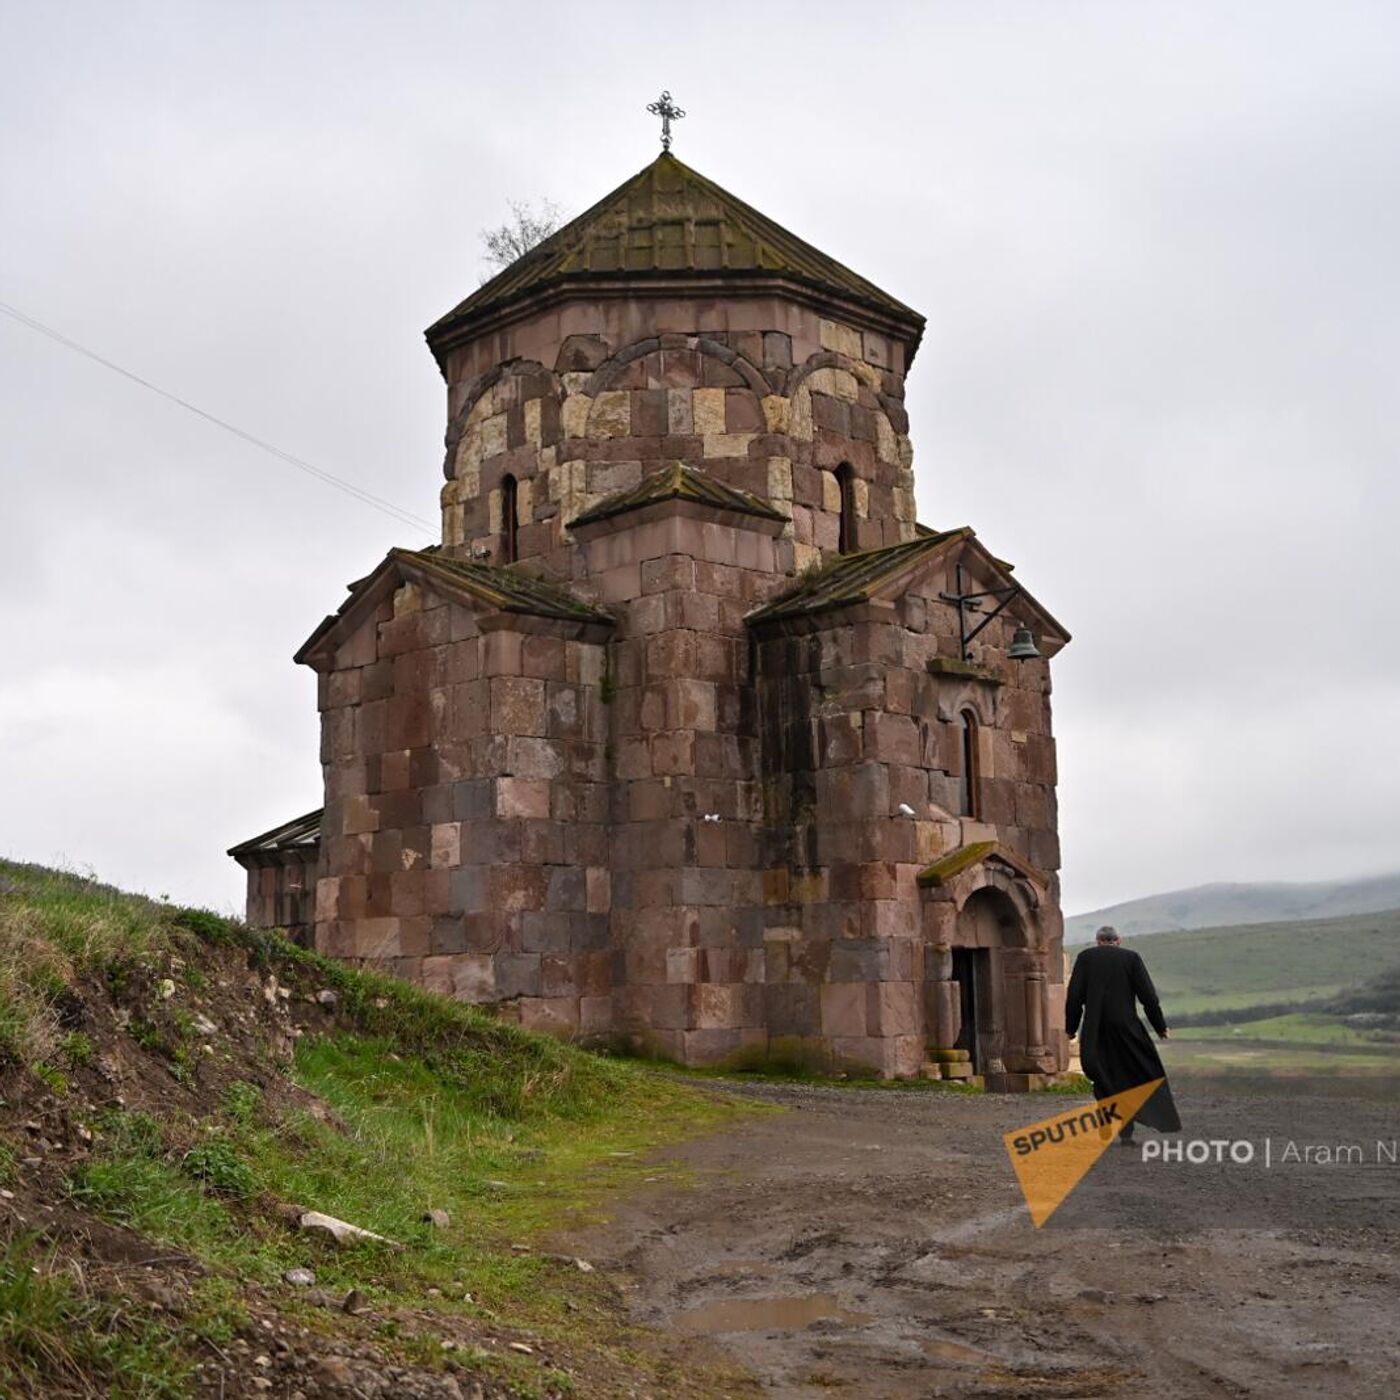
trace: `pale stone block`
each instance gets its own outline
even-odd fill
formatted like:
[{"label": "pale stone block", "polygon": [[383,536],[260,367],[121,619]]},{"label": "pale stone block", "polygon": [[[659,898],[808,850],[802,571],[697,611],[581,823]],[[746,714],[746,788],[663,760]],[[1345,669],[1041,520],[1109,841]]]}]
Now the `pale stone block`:
[{"label": "pale stone block", "polygon": [[581,438],[587,436],[592,401],[586,394],[572,393],[563,401],[561,419],[564,435],[568,438]]},{"label": "pale stone block", "polygon": [[[704,434],[704,451],[707,458],[745,457],[754,435],[745,433],[729,433],[720,432]],[[696,393],[710,392],[702,390]]]},{"label": "pale stone block", "polygon": [[688,389],[669,389],[667,393],[668,430],[671,435],[678,436],[690,435],[694,431],[692,407],[692,391]]},{"label": "pale stone block", "polygon": [[431,829],[430,866],[435,869],[451,868],[459,865],[461,860],[461,823],[435,823]]},{"label": "pale stone block", "polygon": [[916,1035],[922,1031],[922,1009],[913,982],[901,982],[870,983],[867,1007],[867,1020],[871,1030],[885,1036]]},{"label": "pale stone block", "polygon": [[876,440],[876,450],[879,460],[895,464],[898,460],[898,446],[895,432],[886,415],[882,411],[875,414]]},{"label": "pale stone block", "polygon": [[820,567],[822,560],[821,550],[815,546],[794,541],[793,546],[796,572],[800,574],[806,570]]},{"label": "pale stone block", "polygon": [[841,489],[834,472],[823,470],[821,474],[822,488],[822,508],[831,513],[840,515],[841,507]]},{"label": "pale stone block", "polygon": [[541,400],[532,398],[525,403],[523,412],[525,437],[527,442],[536,448],[540,447],[542,439],[541,422]]},{"label": "pale stone block", "polygon": [[674,948],[666,950],[666,982],[673,984],[691,984],[697,982],[699,977],[699,961],[701,950],[696,948]]},{"label": "pale stone block", "polygon": [[481,452],[483,461],[506,451],[507,437],[507,414],[499,413],[483,421],[480,432]]},{"label": "pale stone block", "polygon": [[770,395],[763,398],[761,403],[768,432],[777,434],[786,433],[789,427],[791,411],[791,403],[786,397],[778,395]]},{"label": "pale stone block", "polygon": [[343,813],[343,834],[350,835],[376,831],[379,829],[379,815],[371,806],[369,797],[362,795],[345,798]]},{"label": "pale stone block", "polygon": [[453,993],[455,969],[455,957],[448,955],[433,955],[424,958],[422,966],[422,982],[426,990],[438,995],[450,997]]},{"label": "pale stone block", "polygon": [[592,491],[608,495],[638,486],[642,479],[642,464],[639,459],[619,462],[598,462],[592,464],[592,478],[589,484]]},{"label": "pale stone block", "polygon": [[561,378],[566,395],[577,395],[581,393],[591,377],[591,371],[571,371],[563,374]]},{"label": "pale stone block", "polygon": [[523,524],[533,521],[535,481],[529,477],[520,479],[517,483],[517,520]]},{"label": "pale stone block", "polygon": [[608,867],[586,867],[586,910],[590,913],[606,913],[611,911],[611,875]]},{"label": "pale stone block", "polygon": [[692,390],[692,410],[693,432],[702,435],[724,435],[726,430],[725,390],[721,388],[704,388]]},{"label": "pale stone block", "polygon": [[745,1000],[749,990],[742,984],[698,983],[694,989],[692,1006],[694,1027],[699,1030],[728,1028],[745,1024]]},{"label": "pale stone block", "polygon": [[577,1031],[579,1022],[578,999],[574,997],[524,997],[519,1000],[520,1025],[524,1029],[566,1038],[572,1037]]},{"label": "pale stone block", "polygon": [[494,415],[499,411],[498,390],[494,385],[479,396],[469,412],[467,419],[468,428],[479,426],[485,419]]},{"label": "pale stone block", "polygon": [[819,323],[819,336],[821,345],[825,349],[846,355],[855,360],[862,359],[864,347],[861,333],[853,328],[842,323],[822,318]]},{"label": "pale stone block", "polygon": [[338,910],[340,883],[338,878],[325,878],[317,880],[315,907],[315,918],[318,923],[339,918]]},{"label": "pale stone block", "polygon": [[501,532],[503,515],[502,508],[502,493],[498,488],[490,492],[488,496],[488,531],[494,534]]},{"label": "pale stone block", "polygon": [[791,402],[789,435],[797,440],[810,441],[813,437],[813,426],[810,390],[805,382]]},{"label": "pale stone block", "polygon": [[408,616],[422,611],[422,593],[418,585],[412,582],[406,582],[395,590],[393,597],[393,613],[395,618]]},{"label": "pale stone block", "polygon": [[844,370],[836,369],[829,372],[832,376],[832,392],[835,397],[844,401],[853,403],[857,401],[859,396],[859,386],[855,376]]},{"label": "pale stone block", "polygon": [[478,429],[473,428],[465,432],[459,443],[454,464],[454,476],[460,478],[470,473],[479,472],[482,458],[480,434]]},{"label": "pale stone block", "polygon": [[502,818],[547,819],[550,815],[550,785],[549,780],[503,777],[496,780],[496,814]]},{"label": "pale stone block", "polygon": [[595,399],[588,421],[588,435],[600,438],[630,436],[631,427],[630,394],[626,391],[611,390],[600,393]]},{"label": "pale stone block", "polygon": [[869,518],[869,484],[857,475],[852,481],[855,508],[857,516],[861,518]]},{"label": "pale stone block", "polygon": [[863,334],[863,359],[873,365],[885,370],[893,367],[887,340],[883,336],[867,330]]},{"label": "pale stone block", "polygon": [[788,458],[769,458],[768,463],[768,495],[770,499],[791,501],[793,495],[792,463]]},{"label": "pale stone block", "polygon": [[493,956],[482,953],[469,953],[456,956],[453,980],[453,994],[456,999],[474,1003],[488,1002],[495,999],[495,970]]}]

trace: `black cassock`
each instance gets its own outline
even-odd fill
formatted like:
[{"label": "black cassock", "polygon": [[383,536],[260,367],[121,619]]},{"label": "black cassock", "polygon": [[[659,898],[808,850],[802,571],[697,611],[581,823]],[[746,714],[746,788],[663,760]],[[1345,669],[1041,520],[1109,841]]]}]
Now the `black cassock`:
[{"label": "black cassock", "polygon": [[1140,954],[1120,946],[1100,944],[1082,950],[1075,961],[1066,998],[1067,1032],[1073,1037],[1081,1023],[1081,1062],[1094,1087],[1096,1098],[1103,1099],[1159,1078],[1165,1081],[1135,1115],[1135,1121],[1168,1133],[1182,1127],[1158,1052],[1138,1017],[1135,1002],[1140,1002],[1153,1028],[1162,1034],[1166,1024],[1155,989]]}]

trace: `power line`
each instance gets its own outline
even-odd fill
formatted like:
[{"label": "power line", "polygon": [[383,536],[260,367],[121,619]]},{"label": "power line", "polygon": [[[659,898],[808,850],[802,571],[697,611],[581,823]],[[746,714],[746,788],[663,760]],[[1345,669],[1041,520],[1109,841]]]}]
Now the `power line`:
[{"label": "power line", "polygon": [[0,301],[0,311],[22,325],[41,334],[217,426],[255,447],[407,525],[432,530],[436,528],[431,522],[417,516],[234,425],[114,362],[10,305]]}]

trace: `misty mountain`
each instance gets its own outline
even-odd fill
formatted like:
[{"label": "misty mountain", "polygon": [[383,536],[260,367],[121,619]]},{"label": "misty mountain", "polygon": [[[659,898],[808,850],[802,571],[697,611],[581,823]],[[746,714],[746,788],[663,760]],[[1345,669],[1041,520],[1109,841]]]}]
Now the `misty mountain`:
[{"label": "misty mountain", "polygon": [[1110,923],[1125,937],[1185,929],[1331,918],[1400,909],[1400,871],[1390,874],[1357,879],[1309,883],[1214,883],[1145,897],[1066,918],[1066,943],[1090,942],[1097,927]]}]

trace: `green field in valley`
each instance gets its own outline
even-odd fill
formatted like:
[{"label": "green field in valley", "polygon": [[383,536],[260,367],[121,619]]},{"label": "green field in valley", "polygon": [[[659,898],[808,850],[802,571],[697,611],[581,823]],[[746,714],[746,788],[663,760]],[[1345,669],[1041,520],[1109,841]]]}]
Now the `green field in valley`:
[{"label": "green field in valley", "polygon": [[1363,982],[1387,968],[1400,966],[1400,910],[1325,920],[1247,925],[1163,933],[1126,940],[1145,958],[1169,1017],[1218,1009],[1233,1009],[1263,1003],[1302,1002],[1328,996]]},{"label": "green field in valley", "polygon": [[1380,975],[1400,968],[1400,910],[1332,919],[1236,926],[1164,933],[1127,940],[1145,958],[1174,1032],[1164,1055],[1169,1070],[1202,1073],[1257,1072],[1359,1076],[1400,1075],[1400,1007],[1389,1006],[1389,1016],[1356,1016],[1335,1004]]}]

